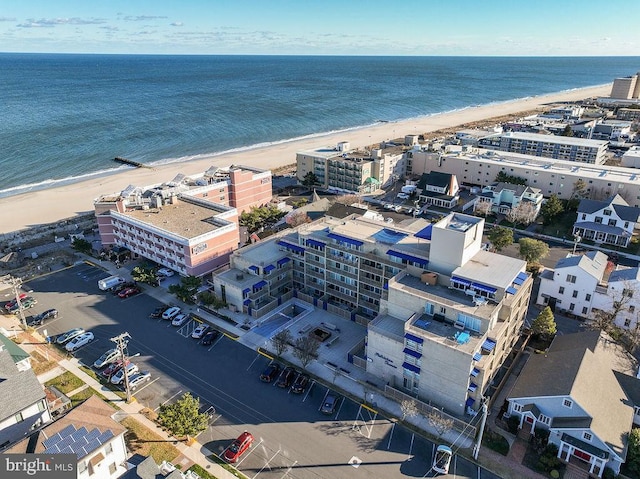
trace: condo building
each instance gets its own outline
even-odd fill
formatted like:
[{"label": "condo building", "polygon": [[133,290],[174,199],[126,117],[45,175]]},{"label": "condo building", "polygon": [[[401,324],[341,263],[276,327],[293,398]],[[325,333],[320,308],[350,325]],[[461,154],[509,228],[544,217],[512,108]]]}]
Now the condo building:
[{"label": "condo building", "polygon": [[640,98],[640,72],[629,77],[618,78],[614,80],[610,96],[611,99],[627,100]]},{"label": "condo building", "polygon": [[180,174],[170,182],[143,187],[129,186],[121,192],[102,196],[95,200],[94,207],[102,245],[106,247],[115,246],[127,248],[135,255],[144,257],[184,275],[202,276],[227,263],[230,253],[239,247],[238,215],[254,206],[264,205],[271,200],[271,171],[245,167],[231,167],[227,169],[213,168],[202,174],[189,177]]},{"label": "condo building", "polygon": [[478,141],[478,147],[487,149],[556,159],[582,163],[586,163],[598,165],[604,163],[608,142],[604,141],[570,137],[521,132],[507,132],[488,136]]},{"label": "condo building", "polygon": [[350,357],[350,361],[393,386],[425,400],[430,400],[457,414],[475,412],[496,373],[518,338],[524,319],[531,291],[532,280],[526,272],[524,261],[485,251],[481,248],[484,219],[453,213],[433,225],[422,219],[409,220],[393,226],[354,215],[345,219],[324,218],[287,233],[238,250],[231,255],[231,268],[213,277],[214,289],[232,308],[259,318],[290,298],[295,297],[347,319],[368,325],[367,336],[359,362]]},{"label": "condo building", "polygon": [[369,150],[351,150],[349,142],[341,142],[335,147],[321,148],[314,150],[298,152],[296,156],[297,170],[297,177],[300,182],[304,181],[306,175],[310,173],[314,174],[321,188],[339,192],[354,193],[371,193],[403,176],[405,171],[404,147],[389,143],[383,143],[380,147]]}]

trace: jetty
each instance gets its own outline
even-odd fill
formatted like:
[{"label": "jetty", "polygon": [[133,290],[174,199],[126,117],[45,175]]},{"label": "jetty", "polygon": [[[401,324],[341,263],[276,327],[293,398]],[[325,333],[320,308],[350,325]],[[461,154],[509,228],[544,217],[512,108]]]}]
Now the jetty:
[{"label": "jetty", "polygon": [[131,166],[138,168],[148,168],[153,169],[152,167],[138,162],[121,157],[115,157],[114,160],[116,162]]}]

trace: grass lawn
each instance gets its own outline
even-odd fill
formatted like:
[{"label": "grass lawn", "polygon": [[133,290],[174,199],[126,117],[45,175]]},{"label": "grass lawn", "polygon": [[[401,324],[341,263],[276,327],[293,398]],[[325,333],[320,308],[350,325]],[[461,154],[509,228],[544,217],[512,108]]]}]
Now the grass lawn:
[{"label": "grass lawn", "polygon": [[80,369],[88,375],[112,391],[116,394],[122,399],[126,399],[126,393],[120,389],[117,385],[114,385],[107,381],[96,373],[94,370],[85,366],[81,366]]},{"label": "grass lawn", "polygon": [[115,409],[118,409],[116,405],[112,403],[103,395],[101,393],[94,390],[90,387],[85,389],[70,397],[72,408],[80,404],[90,397],[94,395],[98,396],[108,404]]},{"label": "grass lawn", "polygon": [[[209,459],[218,464],[226,470],[235,476],[241,479],[246,479],[247,477],[235,468],[214,454],[214,455],[209,456]],[[195,467],[200,467],[194,464],[191,469]],[[198,470],[194,469],[196,473],[200,474]],[[211,476],[209,473],[209,477],[215,477]],[[204,475],[200,477],[205,477]]]},{"label": "grass lawn", "polygon": [[542,233],[548,235],[561,238],[566,238],[571,241],[573,241],[572,230],[573,232],[573,226],[577,219],[577,215],[575,211],[565,211],[556,217],[550,225],[541,225]]},{"label": "grass lawn", "polygon": [[54,386],[60,391],[65,394],[66,394],[84,385],[84,382],[79,378],[70,372],[68,371],[50,380],[45,383],[46,386]]},{"label": "grass lawn", "polygon": [[507,440],[501,435],[491,430],[487,430],[483,436],[482,443],[487,447],[505,456],[509,453],[509,444]]},{"label": "grass lawn", "polygon": [[161,437],[138,421],[131,417],[127,417],[120,423],[129,430],[125,433],[125,441],[128,449],[133,453],[137,453],[146,456],[152,456],[158,465],[163,461],[171,462],[180,454],[178,449],[172,445],[173,441],[166,440]]},{"label": "grass lawn", "polygon": [[31,362],[32,368],[35,374],[38,375],[42,374],[56,367],[57,361],[53,360],[51,357],[47,360],[45,356],[34,350],[31,355]]}]

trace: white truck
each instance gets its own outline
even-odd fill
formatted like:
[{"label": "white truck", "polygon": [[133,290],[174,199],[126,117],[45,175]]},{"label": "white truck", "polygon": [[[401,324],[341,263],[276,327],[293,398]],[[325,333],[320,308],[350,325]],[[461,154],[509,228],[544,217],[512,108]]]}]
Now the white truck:
[{"label": "white truck", "polygon": [[100,290],[106,291],[111,289],[116,286],[125,282],[124,278],[117,276],[111,276],[97,281]]}]

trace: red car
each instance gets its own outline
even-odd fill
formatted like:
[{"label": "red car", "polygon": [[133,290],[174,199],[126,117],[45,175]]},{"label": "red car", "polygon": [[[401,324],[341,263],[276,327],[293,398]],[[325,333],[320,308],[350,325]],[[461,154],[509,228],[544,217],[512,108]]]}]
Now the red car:
[{"label": "red car", "polygon": [[130,287],[124,289],[117,294],[121,298],[127,298],[136,294],[140,293],[140,289],[136,287]]},{"label": "red car", "polygon": [[[5,309],[8,311],[12,311],[10,310],[14,309],[17,304],[17,302],[15,298],[5,304]],[[24,300],[27,296],[27,294],[25,293],[20,293],[19,296],[20,301]]]},{"label": "red car", "polygon": [[244,431],[225,451],[223,457],[227,462],[232,463],[237,462],[241,455],[253,444],[254,438],[251,433]]},{"label": "red car", "polygon": [[[122,361],[120,360],[116,360],[116,361],[110,364],[103,370],[102,374],[103,376],[108,378],[112,376],[119,371],[122,367]],[[128,365],[129,361],[127,361]]]}]

